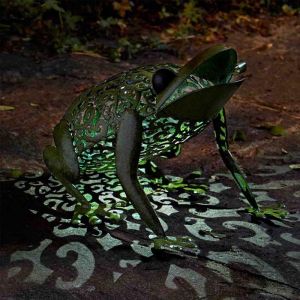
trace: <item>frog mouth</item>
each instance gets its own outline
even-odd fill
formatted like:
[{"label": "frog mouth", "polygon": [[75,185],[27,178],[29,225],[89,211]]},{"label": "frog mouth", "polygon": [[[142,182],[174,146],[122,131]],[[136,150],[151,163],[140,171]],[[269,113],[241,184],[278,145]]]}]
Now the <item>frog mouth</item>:
[{"label": "frog mouth", "polygon": [[237,64],[237,55],[235,50],[222,45],[218,45],[210,48],[199,54],[181,68],[174,79],[169,84],[165,90],[158,95],[157,100],[157,115],[162,116],[175,117],[184,120],[208,120],[214,117],[231,97],[240,86],[243,80],[231,81],[232,76],[235,72]]},{"label": "frog mouth", "polygon": [[215,85],[208,86],[208,87],[191,91],[189,93],[177,98],[171,102],[161,107],[157,114],[158,117],[170,117],[175,118],[182,121],[205,121],[213,119],[224,106],[240,86],[245,79],[242,79],[237,81]]}]

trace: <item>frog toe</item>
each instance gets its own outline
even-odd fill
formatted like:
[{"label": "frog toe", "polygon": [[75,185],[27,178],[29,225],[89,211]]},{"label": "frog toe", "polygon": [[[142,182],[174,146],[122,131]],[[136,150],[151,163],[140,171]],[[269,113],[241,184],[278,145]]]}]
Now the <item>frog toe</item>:
[{"label": "frog toe", "polygon": [[284,205],[281,204],[276,206],[261,207],[257,209],[250,207],[247,208],[247,211],[254,216],[259,218],[278,219],[283,219],[288,215],[288,211],[285,209]]},{"label": "frog toe", "polygon": [[96,225],[101,223],[101,219],[98,217],[96,212],[99,206],[100,205],[96,203],[92,203],[84,204],[78,203],[75,207],[71,223],[75,225],[80,225],[82,222],[82,218],[85,217],[88,219],[89,224],[94,225]]},{"label": "frog toe", "polygon": [[72,221],[71,219],[72,224],[76,225],[80,225],[82,223],[81,221],[83,217],[87,218],[89,224],[95,226],[103,222],[101,218],[105,217],[111,221],[116,222],[122,220],[122,215],[119,214],[115,212],[110,212],[106,206],[107,205],[97,203],[95,202],[91,202],[89,206],[84,206],[81,204],[77,204],[74,211]]},{"label": "frog toe", "polygon": [[123,219],[122,215],[121,215],[117,213],[108,213],[107,216],[110,220],[114,222],[118,222]]},{"label": "frog toe", "polygon": [[74,212],[73,216],[71,220],[71,223],[74,225],[79,225],[83,223],[81,221],[82,215]]},{"label": "frog toe", "polygon": [[81,223],[81,218],[77,219],[78,218],[73,218],[71,221],[72,224],[75,225],[80,225]]},{"label": "frog toe", "polygon": [[195,243],[191,238],[186,236],[178,237],[173,237],[167,236],[169,237],[160,237],[153,239],[154,245],[154,249],[158,250],[179,251],[183,251],[187,249],[191,249],[195,250],[199,248],[197,246]]},{"label": "frog toe", "polygon": [[97,225],[101,223],[102,222],[100,218],[98,216],[94,215],[89,218],[89,223],[92,225]]}]

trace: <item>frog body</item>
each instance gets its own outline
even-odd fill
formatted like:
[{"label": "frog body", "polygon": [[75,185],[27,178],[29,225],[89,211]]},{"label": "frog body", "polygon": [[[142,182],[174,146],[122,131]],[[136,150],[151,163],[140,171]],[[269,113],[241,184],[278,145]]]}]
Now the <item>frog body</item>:
[{"label": "frog body", "polygon": [[144,191],[139,183],[137,170],[141,164],[146,165],[152,162],[152,158],[158,156],[171,157],[179,154],[181,144],[200,132],[211,122],[213,123],[216,140],[223,161],[232,174],[237,184],[250,204],[252,213],[261,212],[242,172],[229,152],[228,138],[224,105],[243,82],[235,77],[244,70],[245,63],[237,63],[237,55],[234,49],[218,44],[200,53],[182,67],[172,64],[160,64],[140,67],[120,73],[89,89],[79,96],[66,112],[63,118],[55,128],[53,133],[55,146],[47,146],[44,151],[44,160],[51,172],[77,201],[74,213],[73,222],[79,222],[80,216],[86,215],[93,224],[100,222],[99,216],[115,217],[101,206],[94,208],[80,192],[74,183],[78,182],[84,163],[81,159],[82,154],[88,151],[93,151],[93,146],[101,146],[100,161],[102,171],[111,170],[115,171],[127,197],[148,227],[159,237],[165,238],[165,234],[157,215]]},{"label": "frog body", "polygon": [[[156,95],[152,85],[152,78],[156,71],[162,69],[166,69],[175,72],[179,70],[179,66],[172,64],[159,64],[140,67],[127,71],[121,73],[89,89],[81,95],[67,111],[64,118],[68,123],[73,140],[74,150],[79,155],[84,151],[91,148],[96,144],[100,142],[105,147],[115,144],[116,137],[122,115],[126,109],[136,110],[143,119],[142,126],[143,126],[142,149],[140,156],[141,159],[150,159],[161,154],[173,149],[175,145],[181,144],[195,135],[198,134],[208,125],[209,121],[182,121],[172,118],[157,118],[155,114],[156,110]],[[205,78],[202,82],[203,87],[211,85]]]}]

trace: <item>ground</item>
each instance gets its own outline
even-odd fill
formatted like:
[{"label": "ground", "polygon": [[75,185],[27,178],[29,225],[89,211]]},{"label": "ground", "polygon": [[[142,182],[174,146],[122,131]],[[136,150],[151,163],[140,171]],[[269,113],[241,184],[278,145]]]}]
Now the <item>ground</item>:
[{"label": "ground", "polygon": [[[105,221],[96,229],[88,226],[72,227],[69,223],[73,202],[46,170],[41,158],[42,149],[52,142],[52,130],[76,95],[89,86],[120,71],[142,64],[169,61],[183,63],[179,59],[166,53],[148,52],[128,62],[110,63],[102,57],[76,53],[39,61],[17,54],[0,53],[1,78],[0,105],[13,106],[13,110],[1,111],[0,139],[1,203],[0,296],[6,299],[109,299],[113,298],[186,299],[208,298],[213,299],[299,299],[300,238],[299,234],[300,160],[300,71],[300,26],[298,18],[285,17],[272,24],[270,34],[266,36],[235,31],[229,34],[225,44],[236,47],[240,57],[248,62],[247,80],[226,106],[231,139],[231,150],[245,170],[252,188],[262,205],[274,204],[277,200],[282,202],[290,213],[286,220],[272,222],[252,219],[245,211],[246,204],[225,169],[215,148],[212,131],[209,129],[186,144],[181,155],[176,159],[157,161],[165,173],[186,176],[192,171],[202,169],[203,176],[195,180],[210,187],[205,196],[194,195],[181,190],[173,192],[166,191],[152,192],[152,200],[169,235],[189,235],[196,240],[199,252],[171,255],[153,252],[148,239],[149,232],[130,206],[118,210],[127,218],[116,225]],[[93,174],[81,179],[82,188],[95,197],[100,190],[106,201],[112,203],[122,196],[116,191],[102,191],[107,174]],[[185,54],[190,57],[210,44],[199,44],[195,39]],[[232,141],[233,134],[237,129],[245,136],[241,141]],[[272,131],[275,125],[280,125],[279,133]]]}]

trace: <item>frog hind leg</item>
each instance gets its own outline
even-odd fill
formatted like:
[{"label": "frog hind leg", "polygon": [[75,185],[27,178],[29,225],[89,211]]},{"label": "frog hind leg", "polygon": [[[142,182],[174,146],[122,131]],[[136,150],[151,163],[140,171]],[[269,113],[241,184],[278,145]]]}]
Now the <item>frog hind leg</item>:
[{"label": "frog hind leg", "polygon": [[233,157],[229,150],[228,139],[228,134],[226,120],[225,111],[226,110],[222,109],[217,116],[213,121],[214,130],[215,134],[216,142],[221,156],[226,166],[232,174],[234,179],[254,211],[258,211],[258,206],[254,196],[251,191],[245,178],[245,176]]},{"label": "frog hind leg", "polygon": [[134,207],[148,227],[158,236],[164,237],[165,234],[157,215],[150,202],[138,181],[137,174],[138,165],[142,141],[142,121],[137,113],[132,110],[128,110],[123,113],[118,132],[116,144],[116,160],[117,174],[126,195],[132,203]]},{"label": "frog hind leg", "polygon": [[77,201],[77,205],[75,207],[74,214],[72,220],[74,224],[80,223],[81,215],[86,215],[88,217],[91,224],[97,224],[101,220],[97,217],[95,209],[85,198],[73,184],[75,182],[79,179],[79,167],[76,154],[74,150],[72,139],[69,130],[69,125],[67,121],[63,119],[54,129],[53,135],[55,144],[55,146],[47,146],[44,151],[43,154],[44,161],[50,171],[63,185],[68,193],[74,197]]}]

